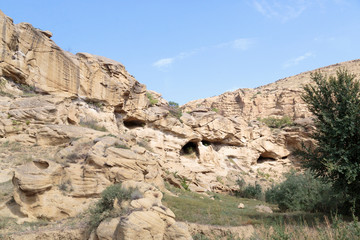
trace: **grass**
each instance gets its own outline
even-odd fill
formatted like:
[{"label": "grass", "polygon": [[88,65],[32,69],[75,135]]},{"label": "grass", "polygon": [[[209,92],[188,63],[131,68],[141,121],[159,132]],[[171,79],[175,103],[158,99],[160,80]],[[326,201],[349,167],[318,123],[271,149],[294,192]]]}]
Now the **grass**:
[{"label": "grass", "polygon": [[94,130],[100,131],[107,132],[107,129],[103,126],[99,126],[96,121],[93,120],[89,121],[85,121],[81,120],[80,122],[80,126],[93,129]]},{"label": "grass", "polygon": [[271,117],[263,118],[258,118],[259,121],[267,125],[268,127],[273,128],[283,128],[288,126],[292,126],[293,124],[293,123],[292,119],[288,116],[284,116],[280,118]]},{"label": "grass", "polygon": [[[234,226],[250,224],[259,224],[269,218],[271,218],[268,214],[258,213],[255,210],[255,206],[261,204],[265,204],[264,202],[252,199],[247,199],[237,198],[234,196],[212,193],[211,192],[212,198],[208,196],[175,188],[171,186],[167,188],[178,196],[172,196],[168,194],[164,194],[163,204],[168,207],[175,213],[177,221],[184,221],[196,223],[215,225]],[[240,202],[244,203],[246,207],[243,209],[238,209],[237,207]]]},{"label": "grass", "polygon": [[[281,213],[278,209],[276,205],[270,205],[256,199],[237,198],[233,196],[213,193],[208,193],[210,197],[204,195],[175,188],[167,184],[168,189],[178,196],[172,196],[168,194],[164,194],[163,203],[175,213],[177,221],[183,221],[202,224],[222,226],[238,226],[252,224],[256,230],[250,239],[276,240],[299,239],[307,240],[312,239],[332,240],[339,239],[360,239],[360,224],[355,217],[351,222],[350,220],[336,215],[332,217],[321,213],[317,213],[301,212],[302,211]],[[219,236],[206,236],[200,233],[193,235],[194,239],[242,239],[237,237],[230,232],[226,238]],[[259,213],[255,211],[255,207],[260,204],[267,205],[274,209],[274,214]],[[245,209],[238,209],[237,206],[240,202],[245,205]]]},{"label": "grass", "polygon": [[112,145],[116,148],[126,149],[130,149],[127,145],[123,144],[114,143],[116,144]]},{"label": "grass", "polygon": [[1,183],[0,184],[0,203],[5,201],[9,199],[11,197],[13,189],[13,185],[11,180],[9,180],[9,181]]}]

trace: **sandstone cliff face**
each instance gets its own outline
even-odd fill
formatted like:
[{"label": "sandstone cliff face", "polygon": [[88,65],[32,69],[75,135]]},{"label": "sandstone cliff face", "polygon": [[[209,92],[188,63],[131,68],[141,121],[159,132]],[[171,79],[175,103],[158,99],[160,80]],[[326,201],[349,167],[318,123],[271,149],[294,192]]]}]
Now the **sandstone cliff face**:
[{"label": "sandstone cliff face", "polygon": [[288,116],[294,119],[305,118],[309,118],[310,116],[306,106],[301,99],[302,90],[302,86],[311,82],[311,74],[315,72],[319,71],[328,76],[336,75],[336,71],[343,67],[355,74],[360,74],[360,60],[354,60],[336,64],[306,72],[290,77],[282,79],[270,84],[253,89],[239,89],[232,92],[228,92],[214,97],[192,101],[183,106],[184,111],[192,111],[200,108],[209,110],[216,109],[223,115],[228,117],[233,116],[240,116],[246,120],[257,120],[255,119],[271,116]]}]

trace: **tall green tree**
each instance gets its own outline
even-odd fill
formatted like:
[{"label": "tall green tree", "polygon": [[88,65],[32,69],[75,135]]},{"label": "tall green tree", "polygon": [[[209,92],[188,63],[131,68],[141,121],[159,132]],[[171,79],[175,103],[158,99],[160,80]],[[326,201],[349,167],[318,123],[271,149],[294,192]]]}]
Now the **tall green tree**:
[{"label": "tall green tree", "polygon": [[304,86],[305,92],[301,98],[307,103],[310,112],[314,114],[316,130],[312,136],[317,142],[316,148],[305,150],[305,166],[309,168],[318,176],[332,183],[335,191],[341,193],[346,203],[356,204],[356,208],[360,208],[360,114],[359,83],[356,79],[355,75],[351,74],[346,70],[343,69],[338,71],[336,76],[327,77],[318,72],[312,75],[312,79],[313,83]]}]

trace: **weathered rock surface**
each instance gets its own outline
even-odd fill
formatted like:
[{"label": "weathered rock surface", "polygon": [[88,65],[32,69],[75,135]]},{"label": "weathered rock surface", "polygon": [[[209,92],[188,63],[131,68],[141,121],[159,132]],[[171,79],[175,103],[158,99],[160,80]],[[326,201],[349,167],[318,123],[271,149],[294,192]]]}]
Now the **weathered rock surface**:
[{"label": "weathered rock surface", "polygon": [[131,200],[127,203],[122,203],[129,213],[118,218],[114,218],[110,220],[106,220],[99,225],[96,231],[96,234],[99,240],[108,240],[112,239],[123,240],[141,239],[148,240],[188,240],[192,238],[187,229],[186,225],[176,222],[174,213],[168,208],[161,204],[162,193],[152,185],[142,182],[126,181],[122,183],[122,187],[126,189],[136,189],[142,194],[136,199]]}]

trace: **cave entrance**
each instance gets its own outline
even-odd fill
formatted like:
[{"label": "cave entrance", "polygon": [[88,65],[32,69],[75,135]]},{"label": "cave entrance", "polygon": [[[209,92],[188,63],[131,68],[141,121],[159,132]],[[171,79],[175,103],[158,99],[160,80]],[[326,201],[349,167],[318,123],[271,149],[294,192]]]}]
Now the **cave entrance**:
[{"label": "cave entrance", "polygon": [[199,152],[198,143],[196,142],[192,142],[190,141],[183,146],[180,151],[180,156],[198,157],[199,156]]},{"label": "cave entrance", "polygon": [[145,122],[140,120],[123,120],[124,126],[130,129],[136,128],[139,127],[143,127],[145,126]]},{"label": "cave entrance", "polygon": [[261,154],[257,160],[257,164],[261,164],[262,163],[276,161],[276,159],[272,156],[274,155],[268,152],[265,152]]}]

